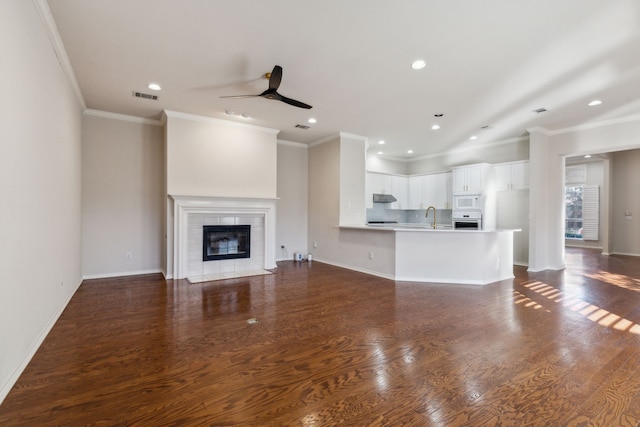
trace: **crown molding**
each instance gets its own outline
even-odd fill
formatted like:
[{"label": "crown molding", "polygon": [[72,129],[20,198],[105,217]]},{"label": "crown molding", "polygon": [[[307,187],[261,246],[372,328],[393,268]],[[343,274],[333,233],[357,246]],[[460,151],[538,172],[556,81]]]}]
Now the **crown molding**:
[{"label": "crown molding", "polygon": [[309,148],[317,146],[328,142],[336,139],[347,138],[351,139],[365,141],[363,142],[368,143],[368,138],[363,136],[344,132],[339,132],[336,134],[332,134],[328,136],[312,142],[308,144]]},{"label": "crown molding", "polygon": [[623,117],[606,120],[591,122],[576,126],[572,127],[549,131],[549,135],[558,135],[568,133],[594,129],[627,123],[636,121],[640,121],[640,113],[635,115],[625,116]]},{"label": "crown molding", "polygon": [[60,65],[75,95],[77,100],[80,104],[82,110],[86,109],[86,104],[76,77],[65,48],[47,2],[46,0],[32,0],[34,5]]},{"label": "crown molding", "polygon": [[440,157],[444,155],[461,153],[471,151],[492,147],[526,141],[530,139],[526,136],[521,137],[511,138],[508,139],[485,143],[483,144],[479,144],[469,147],[463,147],[435,154],[432,154],[410,159],[406,159],[407,162],[411,162],[430,159]]},{"label": "crown molding", "polygon": [[197,115],[167,110],[163,110],[163,121],[167,118],[176,118],[224,126],[237,128],[248,129],[276,135],[280,132],[280,130],[271,128],[225,120]]},{"label": "crown molding", "polygon": [[164,122],[161,120],[157,120],[121,114],[117,113],[107,112],[99,110],[89,109],[85,109],[83,113],[84,115],[110,119],[150,125],[159,126],[164,126]]},{"label": "crown molding", "polygon": [[298,148],[308,149],[308,145],[303,143],[296,142],[283,140],[277,140],[277,144],[280,145],[288,146]]}]

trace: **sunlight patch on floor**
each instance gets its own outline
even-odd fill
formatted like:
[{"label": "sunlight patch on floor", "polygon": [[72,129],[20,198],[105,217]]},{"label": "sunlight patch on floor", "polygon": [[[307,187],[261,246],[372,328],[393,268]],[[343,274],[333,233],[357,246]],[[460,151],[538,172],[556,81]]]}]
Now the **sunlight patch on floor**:
[{"label": "sunlight patch on floor", "polygon": [[[640,325],[623,318],[600,307],[577,298],[573,297],[565,297],[561,291],[547,284],[537,281],[522,284],[527,288],[556,303],[562,303],[563,306],[602,326],[622,331],[626,331],[635,334],[640,335]],[[513,291],[521,296],[519,300],[516,298],[516,304],[524,302],[523,298],[529,299],[517,291]],[[527,302],[526,307],[532,304]],[[533,304],[538,304],[531,300]]]}]

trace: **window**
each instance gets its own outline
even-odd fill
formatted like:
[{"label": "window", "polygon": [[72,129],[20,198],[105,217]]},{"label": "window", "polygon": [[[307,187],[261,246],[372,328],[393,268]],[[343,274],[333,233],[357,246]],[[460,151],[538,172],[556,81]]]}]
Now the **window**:
[{"label": "window", "polygon": [[576,185],[572,186],[565,186],[565,238],[570,239],[593,240],[598,240],[599,226],[599,190],[598,186],[590,185]]},{"label": "window", "polygon": [[582,216],[583,194],[584,186],[580,185],[574,186],[565,186],[565,238],[572,239],[582,239],[583,220]]}]

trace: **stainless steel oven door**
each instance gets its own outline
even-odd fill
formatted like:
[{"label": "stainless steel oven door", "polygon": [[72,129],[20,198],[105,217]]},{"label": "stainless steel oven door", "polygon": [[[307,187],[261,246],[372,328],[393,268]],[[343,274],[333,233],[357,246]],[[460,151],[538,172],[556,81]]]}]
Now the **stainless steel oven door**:
[{"label": "stainless steel oven door", "polygon": [[482,229],[482,213],[479,211],[462,211],[454,210],[452,217],[453,229]]},{"label": "stainless steel oven door", "polygon": [[453,219],[453,229],[459,229],[478,230],[482,229],[481,219]]}]

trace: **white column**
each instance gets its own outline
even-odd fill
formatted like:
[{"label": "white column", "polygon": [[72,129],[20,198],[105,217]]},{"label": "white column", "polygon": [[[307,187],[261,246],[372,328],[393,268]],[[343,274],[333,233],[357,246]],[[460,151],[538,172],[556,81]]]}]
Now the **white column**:
[{"label": "white column", "polygon": [[549,135],[542,129],[529,129],[530,137],[530,208],[529,271],[539,271],[549,269],[559,270],[565,267],[564,258],[564,157],[554,153],[549,147],[550,141]]}]

